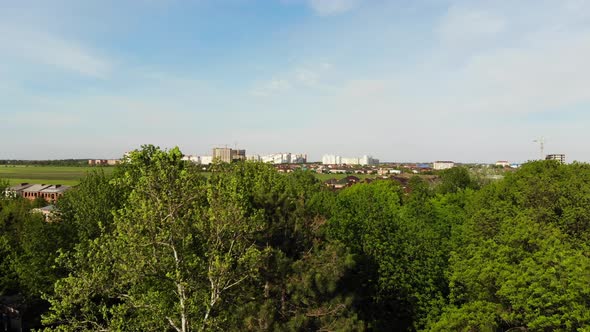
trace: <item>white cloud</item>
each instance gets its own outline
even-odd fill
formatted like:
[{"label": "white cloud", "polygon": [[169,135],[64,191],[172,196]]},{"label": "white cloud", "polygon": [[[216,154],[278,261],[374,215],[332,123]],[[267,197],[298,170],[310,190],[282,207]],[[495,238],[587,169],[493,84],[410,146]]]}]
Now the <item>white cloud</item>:
[{"label": "white cloud", "polygon": [[334,67],[333,64],[332,64],[328,62],[323,62],[325,63],[321,63],[321,68],[325,70],[329,70],[333,68]]},{"label": "white cloud", "polygon": [[266,97],[289,92],[299,93],[313,89],[322,89],[324,90],[332,88],[324,81],[332,74],[331,70],[334,66],[330,63],[326,62],[315,64],[309,63],[296,65],[291,68],[273,74],[272,78],[265,81],[259,82],[256,85],[251,91],[251,95]]},{"label": "white cloud", "polygon": [[360,3],[360,0],[309,0],[309,4],[312,9],[318,14],[323,16],[339,14],[353,9]]},{"label": "white cloud", "polygon": [[503,18],[486,11],[455,6],[453,6],[442,19],[437,29],[439,36],[444,43],[451,44],[462,44],[487,42],[491,39],[507,29],[507,23]]},{"label": "white cloud", "polygon": [[299,69],[295,71],[295,76],[297,80],[297,81],[304,85],[309,86],[314,86],[318,84],[319,78],[319,74],[311,70],[307,69]]},{"label": "white cloud", "polygon": [[260,97],[266,97],[275,95],[286,91],[291,88],[291,84],[288,80],[284,79],[280,79],[274,78],[267,82],[260,84],[251,91],[252,95]]},{"label": "white cloud", "polygon": [[572,10],[590,2],[570,1],[561,3],[547,3],[537,6],[532,6],[525,16],[510,6],[505,7],[481,5],[477,7],[452,6],[442,19],[440,24],[435,31],[441,43],[433,58],[445,58],[447,62],[437,63],[447,77],[442,89],[446,95],[435,102],[438,109],[444,108],[448,112],[485,112],[502,116],[508,114],[542,113],[548,110],[571,107],[581,103],[590,103],[590,93],[586,87],[590,84],[590,68],[586,64],[590,54],[590,28]]},{"label": "white cloud", "polygon": [[590,69],[587,65],[587,61],[590,57],[590,33],[573,34],[568,37],[564,36],[557,40],[552,40],[546,33],[540,45],[530,44],[525,47],[494,50],[474,57],[469,62],[463,69],[464,80],[462,84],[466,95],[473,99],[478,108],[497,113],[504,113],[541,112],[551,109],[567,107],[577,104],[590,102],[590,92],[587,88],[590,83]]},{"label": "white cloud", "polygon": [[0,25],[0,59],[4,62],[25,62],[50,66],[77,73],[81,75],[92,77],[101,78],[108,76],[111,70],[112,66],[110,62],[92,52],[76,42],[65,39],[47,32],[18,26],[4,26]]}]

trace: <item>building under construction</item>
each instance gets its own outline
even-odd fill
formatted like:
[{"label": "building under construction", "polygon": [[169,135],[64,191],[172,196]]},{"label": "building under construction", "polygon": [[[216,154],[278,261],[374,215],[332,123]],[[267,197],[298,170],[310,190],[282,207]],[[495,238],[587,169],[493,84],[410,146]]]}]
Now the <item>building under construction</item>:
[{"label": "building under construction", "polygon": [[226,148],[213,148],[213,160],[218,160],[222,162],[226,162],[229,163],[235,161],[241,161],[246,160],[246,150],[241,149],[233,149],[225,147]]}]

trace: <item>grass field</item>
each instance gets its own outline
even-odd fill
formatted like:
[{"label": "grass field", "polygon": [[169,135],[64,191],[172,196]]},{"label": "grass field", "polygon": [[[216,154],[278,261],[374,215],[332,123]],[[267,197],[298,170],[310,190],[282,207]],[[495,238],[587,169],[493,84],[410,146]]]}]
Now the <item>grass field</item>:
[{"label": "grass field", "polygon": [[[55,184],[70,185],[75,185],[79,183],[81,178],[83,178],[88,172],[99,168],[95,167],[78,167],[56,166],[24,166],[14,165],[8,166],[2,165],[0,168],[0,179],[7,179],[11,185],[28,182],[29,183]],[[112,167],[103,167],[102,169],[107,173],[111,173],[114,168]]]}]

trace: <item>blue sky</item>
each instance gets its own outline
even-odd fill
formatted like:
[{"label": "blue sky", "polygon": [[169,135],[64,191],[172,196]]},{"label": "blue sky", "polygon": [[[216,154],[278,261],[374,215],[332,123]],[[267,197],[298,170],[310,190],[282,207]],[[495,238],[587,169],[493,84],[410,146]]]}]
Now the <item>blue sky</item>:
[{"label": "blue sky", "polygon": [[457,0],[143,0],[34,1],[24,0],[0,3],[0,150],[0,159],[112,158],[146,143],[167,147],[178,146],[187,154],[209,154],[212,146],[237,144],[249,153],[301,152],[318,161],[325,152],[349,156],[369,154],[386,161],[430,161],[436,159],[491,162],[498,160],[524,161],[538,157],[538,146],[531,141],[544,135],[547,153],[565,153],[568,160],[590,161],[590,63],[590,0],[461,1]]}]

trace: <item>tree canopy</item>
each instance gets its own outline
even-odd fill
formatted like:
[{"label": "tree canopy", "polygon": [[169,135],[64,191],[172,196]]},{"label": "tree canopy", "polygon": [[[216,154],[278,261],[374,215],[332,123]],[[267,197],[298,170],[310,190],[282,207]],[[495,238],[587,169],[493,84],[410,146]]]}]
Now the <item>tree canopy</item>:
[{"label": "tree canopy", "polygon": [[590,165],[578,163],[564,165],[551,161],[531,162],[500,180],[482,184],[474,179],[467,168],[456,168],[439,173],[438,181],[429,182],[419,177],[410,178],[406,189],[390,179],[361,183],[337,192],[330,191],[309,172],[278,173],[271,165],[251,162],[212,165],[207,174],[183,159],[179,149],[162,150],[154,146],[145,146],[127,156],[111,175],[95,170],[57,203],[55,213],[48,221],[32,210],[36,203],[17,197],[3,196],[0,200],[0,300],[11,297],[21,299],[15,304],[24,314],[25,328],[64,331],[430,331],[589,331],[590,321]]}]

